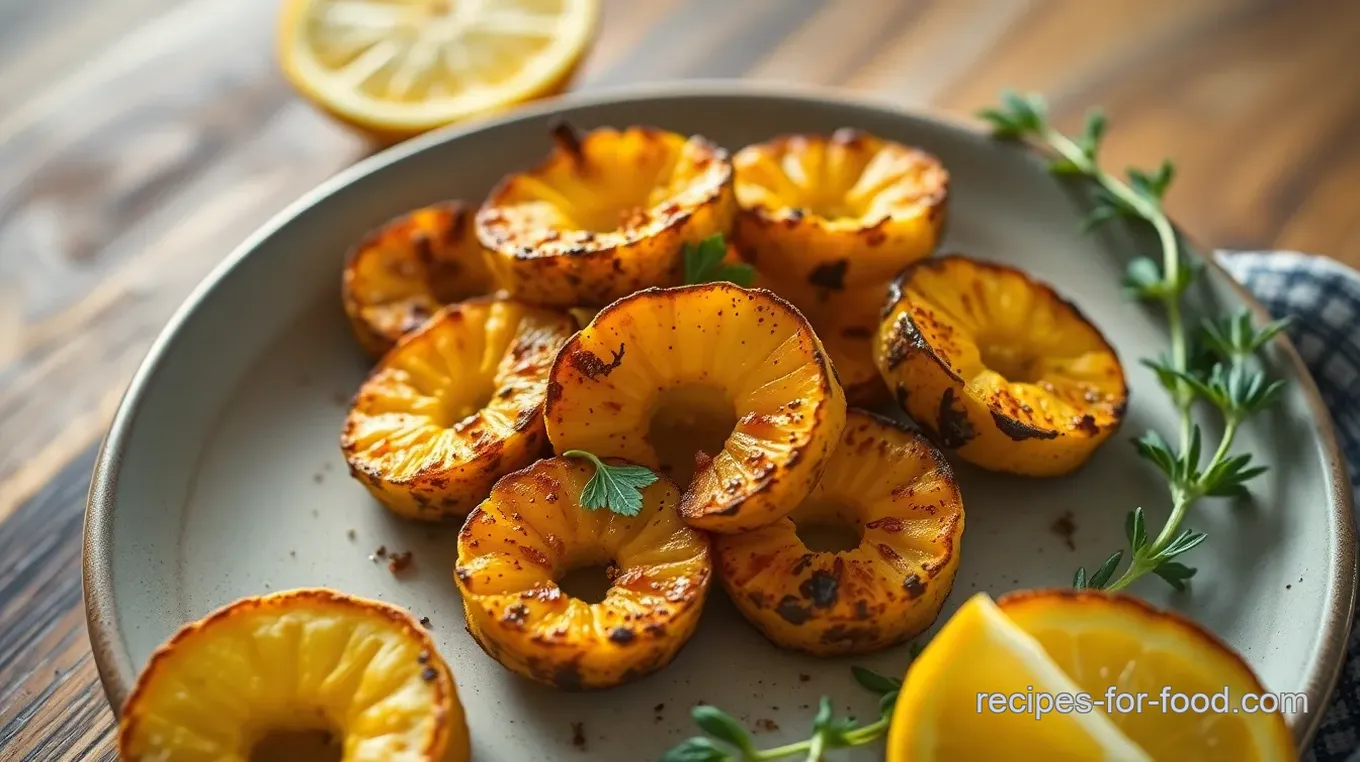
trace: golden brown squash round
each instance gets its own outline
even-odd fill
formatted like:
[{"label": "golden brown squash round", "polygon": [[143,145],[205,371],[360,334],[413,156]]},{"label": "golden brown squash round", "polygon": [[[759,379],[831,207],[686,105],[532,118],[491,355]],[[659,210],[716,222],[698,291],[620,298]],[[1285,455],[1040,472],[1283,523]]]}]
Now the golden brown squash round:
[{"label": "golden brown squash round", "polygon": [[475,232],[473,211],[460,202],[445,202],[416,210],[394,219],[366,235],[349,253],[342,277],[342,302],[357,339],[366,351],[376,359],[382,356],[404,335],[417,328],[443,305],[491,293],[498,288]]},{"label": "golden brown squash round", "polygon": [[875,361],[902,408],[942,446],[956,450],[963,459],[991,470],[1036,476],[1056,476],[1076,469],[1120,426],[1128,397],[1122,368],[1113,347],[1078,310],[1049,287],[1010,267],[954,255],[912,264],[895,279],[877,339]]},{"label": "golden brown squash round", "polygon": [[[927,629],[936,618],[953,584],[965,518],[959,490],[947,461],[927,440],[890,420],[852,408],[839,444],[815,490],[787,518],[747,533],[714,537],[715,564],[722,584],[743,616],[776,645],[821,656],[865,653],[895,645]],[[818,525],[825,529],[853,529],[859,538],[856,546],[834,552],[809,550],[799,531]]]},{"label": "golden brown squash round", "polygon": [[124,762],[271,759],[337,758],[345,762],[466,762],[470,757],[469,733],[454,680],[428,632],[399,607],[323,589],[301,589],[239,600],[181,628],[152,655],[120,713],[118,744]]},{"label": "golden brown squash round", "polygon": [[647,128],[600,129],[581,135],[561,124],[554,130],[555,148],[545,162],[527,172],[509,175],[496,187],[477,216],[477,235],[493,256],[489,260],[507,289],[519,299],[557,307],[602,306],[644,287],[680,285],[683,278],[683,246],[731,229],[736,210],[731,164],[726,151],[703,138]]},{"label": "golden brown squash round", "polygon": [[341,445],[352,474],[386,507],[405,517],[429,520],[462,517],[486,497],[495,481],[505,474],[528,465],[540,455],[545,442],[542,413],[549,369],[557,352],[576,329],[575,321],[568,315],[504,299],[478,299],[447,306],[388,353],[361,386],[344,426]]},{"label": "golden brown squash round", "polygon": [[[643,505],[637,516],[624,516],[603,508],[591,510],[581,506],[581,493],[596,471],[586,460],[551,458],[499,480],[488,499],[471,514],[459,534],[455,575],[465,610],[468,630],[483,648],[506,668],[534,680],[568,690],[606,688],[639,678],[666,666],[695,631],[712,575],[708,541],[704,534],[686,526],[675,512],[680,495],[672,482],[662,477],[642,491]],[[611,585],[602,601],[592,604],[564,593],[557,583],[570,569],[607,564]]]},{"label": "golden brown squash round", "polygon": [[551,370],[545,413],[548,435],[557,452],[579,448],[603,457],[622,457],[666,474],[684,487],[679,511],[692,526],[715,532],[740,532],[770,523],[791,511],[815,485],[844,425],[845,400],[820,341],[804,317],[786,301],[769,292],[724,282],[638,292],[605,308],[561,350]]},{"label": "golden brown squash round", "polygon": [[833,290],[797,282],[781,281],[759,271],[755,285],[774,292],[794,304],[807,318],[825,347],[850,406],[869,408],[890,404],[892,397],[874,362],[874,344],[888,290],[887,283],[842,290]]},{"label": "golden brown squash round", "polygon": [[855,130],[841,129],[830,135],[787,135],[741,149],[735,156],[736,194],[740,207],[735,238],[758,268],[786,282],[797,282],[834,291],[885,283],[906,264],[932,254],[942,235],[948,200],[949,175],[937,158],[923,151]]}]

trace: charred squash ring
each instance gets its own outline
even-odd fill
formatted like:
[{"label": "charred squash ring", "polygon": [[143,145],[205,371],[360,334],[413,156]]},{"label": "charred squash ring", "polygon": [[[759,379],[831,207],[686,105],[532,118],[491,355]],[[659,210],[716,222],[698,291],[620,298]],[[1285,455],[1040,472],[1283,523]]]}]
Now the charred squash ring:
[{"label": "charred squash ring", "polygon": [[[927,629],[936,618],[952,586],[964,524],[961,497],[946,459],[924,438],[884,418],[852,408],[842,438],[818,486],[792,514],[774,524],[747,533],[714,537],[714,551],[720,580],[743,616],[776,645],[821,656],[864,653],[894,645]],[[839,552],[813,552],[799,539],[799,524],[836,523],[855,527],[861,538],[856,548]]]},{"label": "charred squash ring", "polygon": [[427,521],[464,516],[486,497],[498,477],[529,464],[539,456],[545,440],[542,414],[549,368],[557,352],[577,327],[571,316],[502,299],[478,299],[447,306],[387,354],[360,388],[344,426],[340,443],[353,476],[366,486],[379,501],[398,514]]},{"label": "charred squash ring", "polygon": [[882,284],[906,264],[932,254],[942,234],[947,210],[949,175],[937,158],[923,151],[855,130],[841,129],[830,135],[787,135],[741,149],[734,158],[737,197],[740,208],[735,237],[759,268],[780,278],[831,291]]},{"label": "charred squash ring", "polygon": [[545,162],[527,172],[508,176],[495,188],[476,218],[478,235],[492,255],[490,261],[508,290],[519,299],[557,307],[601,306],[645,287],[679,285],[683,276],[683,247],[717,233],[729,233],[736,211],[731,164],[726,151],[704,139],[649,128],[599,129],[582,136],[565,124],[554,129],[556,147]]},{"label": "charred squash ring", "polygon": [[1080,466],[1120,425],[1126,408],[1127,388],[1118,356],[1096,327],[1051,288],[1013,268],[954,255],[910,265],[895,279],[877,340],[875,361],[901,406],[942,446],[956,450],[962,458],[990,470],[1037,476],[1061,475]]},{"label": "charred squash ring", "polygon": [[[595,471],[587,461],[552,458],[499,480],[488,499],[471,514],[459,534],[456,579],[464,604],[468,630],[489,655],[514,672],[537,681],[569,690],[613,687],[653,672],[668,664],[696,629],[711,577],[710,545],[704,534],[685,526],[674,510],[680,496],[672,483],[663,477],[644,490],[641,513],[630,518],[603,509],[587,510],[581,506],[581,492]],[[565,594],[556,583],[571,568],[609,563],[611,586],[602,602],[592,604]]]},{"label": "charred squash ring", "polygon": [[714,532],[737,532],[768,524],[791,511],[815,485],[844,425],[845,396],[809,323],[794,307],[769,291],[745,289],[725,282],[666,289],[648,289],[607,306],[562,349],[551,370],[545,414],[548,435],[557,452],[578,448],[602,456],[626,458],[668,475],[685,486],[679,512],[693,526]]},{"label": "charred squash ring", "polygon": [[270,746],[273,759],[289,756],[273,734],[322,734],[340,745],[342,762],[465,762],[470,756],[468,729],[453,678],[427,631],[400,608],[323,589],[304,589],[239,600],[181,629],[153,654],[122,709],[119,725],[119,757],[127,762],[190,759],[252,759],[261,747]]},{"label": "charred squash ring", "polygon": [[459,202],[447,202],[419,209],[394,219],[365,236],[349,253],[342,280],[342,303],[357,338],[366,351],[375,358],[381,357],[405,334],[415,330],[443,305],[492,293],[497,287],[475,233],[472,211]]}]

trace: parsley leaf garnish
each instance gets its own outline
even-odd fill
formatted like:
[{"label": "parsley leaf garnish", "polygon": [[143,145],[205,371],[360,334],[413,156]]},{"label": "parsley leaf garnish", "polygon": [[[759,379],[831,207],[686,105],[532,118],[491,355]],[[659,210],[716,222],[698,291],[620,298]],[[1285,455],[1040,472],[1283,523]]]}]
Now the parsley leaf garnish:
[{"label": "parsley leaf garnish", "polygon": [[743,287],[749,287],[754,283],[755,273],[754,268],[748,264],[731,264],[723,262],[727,250],[725,240],[721,233],[717,233],[695,244],[685,244],[684,251],[685,285],[727,281]]},{"label": "parsley leaf garnish", "polygon": [[607,464],[590,452],[579,450],[567,450],[562,456],[588,459],[595,465],[596,471],[583,490],[581,497],[581,506],[589,510],[605,508],[618,514],[631,517],[638,515],[643,505],[642,490],[658,480],[658,476],[645,467],[636,464],[618,465]]}]

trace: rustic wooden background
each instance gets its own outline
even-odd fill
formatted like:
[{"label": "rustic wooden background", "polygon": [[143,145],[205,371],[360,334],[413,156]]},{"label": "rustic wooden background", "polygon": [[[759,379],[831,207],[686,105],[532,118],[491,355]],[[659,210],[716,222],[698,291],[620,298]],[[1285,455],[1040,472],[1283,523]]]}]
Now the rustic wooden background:
[{"label": "rustic wooden background", "polygon": [[[81,518],[94,449],[126,383],[147,346],[188,292],[225,253],[285,204],[372,149],[293,96],[276,71],[271,47],[277,0],[0,0],[0,193],[0,760],[113,759],[112,719],[97,681],[85,633],[79,572]],[[575,86],[579,89],[672,78],[745,77],[789,80],[881,94],[906,107],[969,114],[1007,85],[1047,92],[1061,125],[1075,128],[1086,108],[1099,103],[1111,116],[1107,158],[1115,167],[1176,159],[1180,172],[1168,202],[1176,218],[1200,240],[1224,247],[1296,247],[1360,265],[1360,70],[1353,57],[1360,30],[1360,2],[1280,0],[607,0],[602,33]]]}]

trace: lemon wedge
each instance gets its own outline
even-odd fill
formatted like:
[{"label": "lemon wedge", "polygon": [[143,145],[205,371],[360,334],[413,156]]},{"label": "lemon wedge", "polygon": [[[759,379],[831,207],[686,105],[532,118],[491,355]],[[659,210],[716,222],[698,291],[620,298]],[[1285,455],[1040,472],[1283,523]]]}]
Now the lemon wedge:
[{"label": "lemon wedge", "polygon": [[922,762],[1019,758],[1022,749],[1041,753],[1036,758],[1052,760],[1114,760],[1139,762],[1150,759],[1101,712],[1051,714],[1038,721],[1030,714],[1006,711],[992,712],[980,694],[1077,693],[1080,689],[1046,654],[1038,642],[1013,624],[985,594],[976,595],[960,608],[911,666],[895,708],[888,743],[888,762]]},{"label": "lemon wedge", "polygon": [[287,78],[303,95],[339,119],[380,139],[395,141],[468,117],[484,114],[561,91],[592,42],[600,15],[599,0],[288,0],[284,3],[277,44],[281,66]]},{"label": "lemon wedge", "polygon": [[[1234,703],[1247,693],[1266,693],[1248,667],[1227,647],[1190,622],[1124,597],[1092,592],[1038,591],[1008,595],[995,603],[984,594],[975,595],[955,614],[910,668],[893,714],[888,746],[888,762],[918,762],[1028,758],[1054,760],[1279,762],[1298,759],[1282,714],[1165,710],[1150,703],[1163,699],[1162,686],[1181,696],[1212,695],[1227,688]],[[1120,703],[1145,695],[1141,712],[1126,706],[1107,711],[1104,706],[1112,685]],[[1042,697],[1069,697],[1067,710],[1036,712]],[[1079,708],[1084,695],[1091,705]]]},{"label": "lemon wedge", "polygon": [[[1085,691],[1100,699],[1113,685],[1125,706],[1106,712],[1117,727],[1155,760],[1193,759],[1202,762],[1259,762],[1297,759],[1291,734],[1280,711],[1258,712],[1261,702],[1270,708],[1276,697],[1264,699],[1268,693],[1242,659],[1216,637],[1182,617],[1159,611],[1136,599],[1096,592],[1030,591],[1003,596],[997,603],[1006,617],[1039,643],[1053,663]],[[1137,712],[1136,695],[1146,695],[1143,709]],[[1199,712],[1189,702],[1200,702]]]}]

